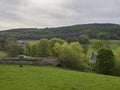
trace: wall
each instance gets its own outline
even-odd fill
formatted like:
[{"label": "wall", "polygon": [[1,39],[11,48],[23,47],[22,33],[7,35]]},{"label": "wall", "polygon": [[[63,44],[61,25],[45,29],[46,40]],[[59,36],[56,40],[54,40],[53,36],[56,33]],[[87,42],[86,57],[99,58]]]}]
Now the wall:
[{"label": "wall", "polygon": [[58,60],[56,59],[58,58],[48,57],[44,57],[46,58],[42,58],[35,60],[18,60],[16,59],[12,60],[13,59],[6,60],[8,59],[4,60],[2,60],[4,59],[0,60],[0,64],[19,64],[19,65],[23,64],[24,66],[24,64],[29,65],[54,65],[55,66],[59,64]]}]

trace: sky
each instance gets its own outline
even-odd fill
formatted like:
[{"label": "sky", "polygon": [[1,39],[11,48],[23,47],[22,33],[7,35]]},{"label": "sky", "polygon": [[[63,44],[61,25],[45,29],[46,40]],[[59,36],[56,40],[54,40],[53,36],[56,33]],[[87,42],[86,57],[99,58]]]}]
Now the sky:
[{"label": "sky", "polygon": [[120,0],[0,0],[0,30],[4,30],[14,28],[34,28],[51,27],[55,27],[71,25],[78,24],[98,23],[115,23],[120,24]]}]

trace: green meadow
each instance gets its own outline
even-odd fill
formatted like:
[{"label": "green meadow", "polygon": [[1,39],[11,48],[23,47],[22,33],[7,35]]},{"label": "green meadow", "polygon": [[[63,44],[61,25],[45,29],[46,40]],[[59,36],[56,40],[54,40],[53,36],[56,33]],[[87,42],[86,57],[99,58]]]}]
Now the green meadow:
[{"label": "green meadow", "polygon": [[94,74],[81,72],[70,70],[60,68],[56,67],[48,66],[29,66],[25,65],[22,67],[17,66],[19,65],[0,65],[0,90],[120,90],[120,77],[116,77],[103,75]]}]

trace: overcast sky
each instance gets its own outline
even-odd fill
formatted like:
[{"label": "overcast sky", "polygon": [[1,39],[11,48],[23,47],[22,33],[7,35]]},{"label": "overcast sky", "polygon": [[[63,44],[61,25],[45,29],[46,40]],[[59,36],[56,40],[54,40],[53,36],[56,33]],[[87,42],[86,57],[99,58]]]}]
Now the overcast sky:
[{"label": "overcast sky", "polygon": [[120,0],[0,0],[0,29],[16,28],[33,27],[49,27],[69,25],[79,24],[96,23],[116,23],[120,24]]}]

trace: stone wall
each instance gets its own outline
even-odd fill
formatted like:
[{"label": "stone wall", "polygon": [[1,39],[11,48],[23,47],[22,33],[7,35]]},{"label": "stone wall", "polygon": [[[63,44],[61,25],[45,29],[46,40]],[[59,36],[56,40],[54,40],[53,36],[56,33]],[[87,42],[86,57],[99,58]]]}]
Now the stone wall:
[{"label": "stone wall", "polygon": [[16,60],[18,59],[11,60],[13,59],[6,60],[8,59],[4,60],[2,60],[4,59],[0,60],[0,64],[16,64],[21,65],[21,64],[25,65],[23,64],[30,65],[54,65],[55,66],[59,64],[58,59],[57,58],[49,57],[44,57],[46,58],[42,58],[35,60]]}]

